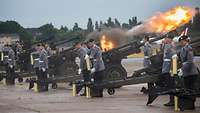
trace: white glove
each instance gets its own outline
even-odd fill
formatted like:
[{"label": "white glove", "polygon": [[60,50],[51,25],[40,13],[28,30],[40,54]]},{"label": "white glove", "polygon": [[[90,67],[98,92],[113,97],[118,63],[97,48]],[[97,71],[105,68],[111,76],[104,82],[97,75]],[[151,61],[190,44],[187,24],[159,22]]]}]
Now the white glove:
[{"label": "white glove", "polygon": [[85,56],[85,60],[89,58],[89,55],[87,53]]},{"label": "white glove", "polygon": [[91,73],[94,73],[96,71],[95,68],[92,68],[91,71]]},{"label": "white glove", "polygon": [[178,76],[183,76],[183,72],[182,69],[179,69],[178,72]]},{"label": "white glove", "polygon": [[80,75],[82,71],[81,69],[78,69],[78,74]]},{"label": "white glove", "polygon": [[10,65],[11,70],[13,67],[13,65]]},{"label": "white glove", "polygon": [[45,72],[47,70],[44,68],[42,68],[42,71]]}]

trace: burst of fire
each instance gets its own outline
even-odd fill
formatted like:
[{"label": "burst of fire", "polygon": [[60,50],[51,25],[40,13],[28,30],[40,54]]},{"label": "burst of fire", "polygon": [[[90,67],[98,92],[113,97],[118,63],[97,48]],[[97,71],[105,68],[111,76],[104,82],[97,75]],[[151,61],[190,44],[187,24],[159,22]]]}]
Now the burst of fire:
[{"label": "burst of fire", "polygon": [[[147,32],[165,33],[176,29],[176,28],[189,22],[192,18],[194,14],[194,10],[191,8],[182,6],[178,6],[166,12],[162,13],[159,14],[152,17],[142,24],[132,28],[132,29],[127,32],[128,35],[133,34],[138,34],[142,33]],[[109,40],[105,35],[103,35],[100,40],[101,47],[103,51],[106,51],[114,48],[116,44],[113,43],[113,40]]]},{"label": "burst of fire", "polygon": [[109,39],[105,37],[107,36],[103,35],[100,40],[101,47],[103,51],[107,51],[113,49],[115,47],[113,42],[111,40],[107,40]]},{"label": "burst of fire", "polygon": [[192,19],[193,15],[194,14],[193,9],[192,9],[188,7],[183,7],[180,6],[176,7],[164,13],[162,13],[158,15],[154,16],[147,22],[148,30],[152,32],[156,32],[161,33],[168,32],[176,29],[177,27],[187,23]]}]

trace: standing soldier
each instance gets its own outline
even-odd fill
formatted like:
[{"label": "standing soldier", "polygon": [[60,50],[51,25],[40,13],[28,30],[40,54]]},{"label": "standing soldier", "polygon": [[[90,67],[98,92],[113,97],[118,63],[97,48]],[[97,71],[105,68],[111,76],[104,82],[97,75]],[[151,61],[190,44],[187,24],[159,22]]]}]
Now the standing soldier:
[{"label": "standing soldier", "polygon": [[[38,44],[37,45],[35,48],[34,52],[31,53],[31,64],[32,64],[36,75],[39,80],[40,76],[40,70],[39,69],[40,65],[39,60],[40,62],[40,51],[41,53],[40,46],[42,45]],[[33,88],[34,84],[31,82],[30,81],[29,89]]]},{"label": "standing soldier", "polygon": [[[88,56],[87,51],[88,53],[87,49],[82,46],[80,42],[78,42],[75,44],[75,48],[76,48],[78,52],[78,56],[80,60],[79,68],[78,73],[78,74],[82,74],[84,81],[84,83],[90,82],[91,78],[90,76],[90,72],[87,68],[85,57],[87,57]],[[84,87],[84,93],[80,95],[82,96],[85,96],[86,94],[86,85],[85,85],[83,86],[82,86],[79,88],[77,89],[81,90],[82,88],[83,87]]]},{"label": "standing soldier", "polygon": [[15,53],[11,47],[11,45],[6,45],[3,49],[4,54],[4,58],[3,61],[6,67],[6,75],[7,73],[6,84],[9,85],[14,85],[15,83]]},{"label": "standing soldier", "polygon": [[[143,52],[144,50],[144,59],[143,64],[144,68],[146,68],[150,67],[151,63],[150,58],[152,55],[152,47],[149,42],[149,37],[147,36],[145,36],[144,39],[143,38],[145,44],[144,45]],[[145,93],[149,91],[145,89],[147,88],[145,88],[144,87],[140,90]],[[147,83],[149,89],[153,84],[151,83]]]},{"label": "standing soldier", "polygon": [[47,84],[44,82],[47,77],[48,71],[47,73],[48,67],[48,54],[46,50],[45,49],[45,45],[41,45],[40,48],[40,52],[41,50],[40,54],[39,59],[40,57],[39,63],[40,67],[39,65],[40,74],[40,78],[38,78],[41,82],[42,80],[41,84],[41,88],[43,88],[40,90],[44,91],[48,91],[48,84]]},{"label": "standing soldier", "polygon": [[[93,79],[94,77],[94,84],[95,82],[98,86],[99,83],[100,85],[103,79],[105,67],[104,64],[102,57],[102,52],[100,48],[101,47],[99,47],[96,45],[94,40],[92,39],[90,39],[88,44],[90,49],[90,57],[93,61],[93,68],[91,69],[91,73],[94,73]],[[96,88],[92,91],[95,93],[91,96],[96,97],[103,97],[103,88]]]},{"label": "standing soldier", "polygon": [[90,51],[87,46],[87,42],[83,42],[82,45],[82,46],[86,51],[88,55],[90,52]]},{"label": "standing soldier", "polygon": [[[169,88],[173,88],[173,80],[170,73],[171,67],[172,57],[176,52],[173,45],[172,39],[173,37],[169,35],[164,39],[162,47],[163,51],[163,60],[162,73],[161,77],[162,76],[164,85]],[[170,95],[170,101],[167,103],[163,105],[165,106],[174,106],[174,96],[172,95]]]},{"label": "standing soldier", "polygon": [[[194,63],[193,60],[193,50],[190,44],[189,45],[190,40],[188,36],[181,36],[179,39],[179,41],[182,47],[180,53],[180,57],[182,65],[182,68],[181,69],[183,73],[184,82],[185,88],[191,91],[195,90],[195,82],[197,78],[198,72],[197,68]],[[181,101],[180,104],[180,109],[188,109],[192,110],[195,109],[195,96],[188,96],[186,97],[181,97],[183,98],[179,100]]]},{"label": "standing soldier", "polygon": [[146,36],[144,38],[144,44],[145,42],[144,47],[144,51],[143,49],[144,53],[144,60],[143,65],[145,68],[150,66],[151,63],[150,58],[152,55],[152,47],[149,42],[149,38],[150,37]]},{"label": "standing soldier", "polygon": [[39,61],[40,57],[39,59],[40,53],[40,44],[39,44],[35,47],[35,51],[31,53],[31,55],[33,59],[33,67],[35,70],[35,72],[37,76],[38,78],[40,74],[39,68],[40,64],[39,66]]},{"label": "standing soldier", "polygon": [[20,58],[23,50],[22,47],[22,45],[18,42],[16,42],[15,50],[16,62],[16,63],[19,67],[20,71],[24,71],[23,68],[23,62],[19,60],[23,59],[21,58]]},{"label": "standing soldier", "polygon": [[22,53],[22,45],[18,42],[16,42],[15,53],[18,60],[19,55]]},{"label": "standing soldier", "polygon": [[47,53],[47,54],[49,58],[52,54],[52,51],[49,45],[47,44],[45,44],[45,49]]}]

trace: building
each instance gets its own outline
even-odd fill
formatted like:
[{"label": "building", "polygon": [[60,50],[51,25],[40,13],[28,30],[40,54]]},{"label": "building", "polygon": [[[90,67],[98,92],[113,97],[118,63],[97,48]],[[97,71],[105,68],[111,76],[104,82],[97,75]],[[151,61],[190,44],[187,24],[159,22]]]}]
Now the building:
[{"label": "building", "polygon": [[27,31],[32,35],[35,40],[37,40],[38,37],[42,35],[42,33],[39,28],[26,28],[26,32]]},{"label": "building", "polygon": [[0,50],[2,47],[3,46],[7,44],[11,44],[15,43],[15,42],[20,40],[20,38],[18,34],[0,34]]}]

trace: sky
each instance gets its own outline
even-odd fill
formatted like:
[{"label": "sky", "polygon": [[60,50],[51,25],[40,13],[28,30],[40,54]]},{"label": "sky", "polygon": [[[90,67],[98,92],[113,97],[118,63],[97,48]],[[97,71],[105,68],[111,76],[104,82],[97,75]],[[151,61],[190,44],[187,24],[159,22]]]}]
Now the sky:
[{"label": "sky", "polygon": [[38,27],[47,23],[51,23],[58,28],[62,25],[72,28],[75,22],[78,22],[79,26],[86,29],[87,22],[89,17],[91,17],[93,21],[106,21],[108,17],[117,18],[121,22],[128,22],[128,19],[134,16],[137,16],[139,21],[143,21],[150,17],[156,13],[166,11],[176,6],[181,6],[200,7],[200,0],[0,0],[0,21],[14,20],[20,23],[24,27]]}]

